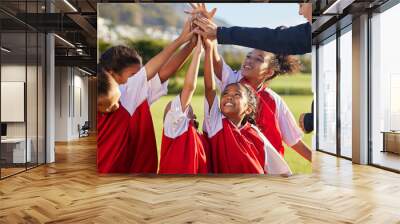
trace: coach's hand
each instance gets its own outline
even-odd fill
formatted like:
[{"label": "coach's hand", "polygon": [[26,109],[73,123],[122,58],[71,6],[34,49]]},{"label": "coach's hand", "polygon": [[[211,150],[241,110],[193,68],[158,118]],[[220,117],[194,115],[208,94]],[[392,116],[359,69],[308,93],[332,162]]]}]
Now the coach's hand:
[{"label": "coach's hand", "polygon": [[202,17],[194,20],[193,22],[196,26],[200,27],[201,30],[196,30],[195,33],[199,34],[204,38],[206,38],[212,40],[216,39],[217,35],[217,25],[211,21],[211,20],[204,17]]}]

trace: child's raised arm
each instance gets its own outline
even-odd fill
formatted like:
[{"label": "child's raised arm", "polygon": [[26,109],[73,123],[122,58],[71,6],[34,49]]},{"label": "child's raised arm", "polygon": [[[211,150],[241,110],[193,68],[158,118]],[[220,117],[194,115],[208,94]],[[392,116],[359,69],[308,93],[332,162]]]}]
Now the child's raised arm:
[{"label": "child's raised arm", "polygon": [[210,107],[211,109],[211,104],[212,106],[216,95],[216,90],[215,81],[213,75],[213,68],[212,57],[214,45],[213,45],[212,41],[211,41],[207,39],[203,39],[203,42],[205,46],[205,50],[204,69],[204,80],[205,92],[205,96]]},{"label": "child's raised arm", "polygon": [[182,91],[180,95],[181,103],[182,110],[185,111],[190,102],[196,87],[197,82],[197,78],[199,69],[201,53],[202,53],[202,48],[201,39],[199,36],[197,39],[197,44],[194,52],[193,57],[187,72],[185,76],[184,85]]},{"label": "child's raised arm", "polygon": [[222,80],[222,73],[223,63],[219,54],[217,46],[217,42],[218,41],[214,40],[213,47],[213,60],[214,72],[216,76],[219,80]]},{"label": "child's raised arm", "polygon": [[149,80],[153,78],[158,71],[160,71],[161,66],[168,60],[175,51],[178,48],[184,43],[190,40],[193,35],[193,31],[190,31],[190,19],[188,19],[185,23],[184,27],[180,36],[171,43],[166,47],[158,54],[147,62],[145,66],[146,71],[147,75],[147,80]]},{"label": "child's raised arm", "polygon": [[[217,40],[215,39],[213,40],[207,39],[208,41],[212,41],[213,46],[212,61],[214,68],[214,72],[216,76],[219,80],[222,80],[222,75],[223,63],[220,55],[219,54],[217,46]],[[205,41],[207,37],[202,35],[203,34],[201,30],[200,29],[196,29],[195,31],[194,29],[194,33],[200,35],[198,36],[202,36]],[[193,21],[196,22],[196,21],[197,20]]]},{"label": "child's raised arm", "polygon": [[187,60],[193,49],[196,45],[196,40],[198,39],[193,37],[195,36],[193,36],[190,41],[190,42],[186,44],[183,48],[176,53],[169,59],[167,63],[164,64],[161,68],[158,74],[162,83],[168,80],[172,75],[176,73],[185,62]]}]

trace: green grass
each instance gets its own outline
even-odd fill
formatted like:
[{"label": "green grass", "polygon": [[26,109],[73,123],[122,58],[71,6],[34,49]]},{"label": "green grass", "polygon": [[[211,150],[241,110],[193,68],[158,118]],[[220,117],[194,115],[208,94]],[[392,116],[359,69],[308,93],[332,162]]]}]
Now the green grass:
[{"label": "green grass", "polygon": [[297,88],[302,88],[307,89],[311,91],[311,76],[312,75],[308,74],[298,73],[300,74],[288,75],[284,75],[277,77],[271,81],[271,88],[284,88],[288,89]]},{"label": "green grass", "polygon": [[[155,129],[158,148],[160,150],[161,141],[163,124],[163,115],[164,109],[166,104],[176,96],[172,95],[168,95],[163,97],[151,106],[151,110]],[[290,95],[286,96],[283,96],[283,98],[291,110],[297,120],[299,119],[299,115],[304,112],[309,112],[311,104],[312,99],[312,95]],[[291,148],[285,147],[285,159],[288,163],[294,173],[311,173],[312,171],[311,163],[304,159],[293,150]],[[199,94],[194,96],[191,103],[194,111],[197,117],[201,128],[204,117],[204,96]],[[303,139],[307,143],[305,144],[311,145],[311,134],[306,134]],[[197,84],[203,84],[201,81]],[[294,80],[289,81],[293,82]]]},{"label": "green grass", "polygon": [[[280,95],[312,95],[311,88],[311,75],[299,73],[294,75],[285,75],[277,77],[271,82],[270,86],[274,91]],[[179,94],[182,88],[184,81],[184,77],[172,77],[168,89],[170,94]],[[198,77],[198,83],[197,81],[196,91],[194,95],[199,95],[204,96],[204,86],[203,77]]]},{"label": "green grass", "polygon": [[285,75],[277,77],[271,81],[270,87],[276,92],[280,95],[312,95],[311,88],[311,76],[310,74],[306,74],[298,73],[300,74],[289,75]]}]

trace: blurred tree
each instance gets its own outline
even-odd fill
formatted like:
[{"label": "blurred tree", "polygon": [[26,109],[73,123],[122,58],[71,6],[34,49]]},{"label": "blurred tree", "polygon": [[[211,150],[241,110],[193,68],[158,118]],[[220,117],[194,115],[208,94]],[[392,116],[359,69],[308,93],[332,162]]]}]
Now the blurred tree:
[{"label": "blurred tree", "polygon": [[[306,79],[299,77],[288,77],[284,76],[275,79],[273,82],[273,88],[278,94],[289,95],[307,95],[312,94],[308,84],[300,84],[301,81]],[[137,50],[141,56],[144,64],[161,51],[167,45],[167,41],[148,39],[142,39],[138,40],[125,40],[126,45]],[[182,89],[184,81],[184,77],[191,61],[191,55],[189,57],[179,70],[169,79],[168,92],[170,94],[178,94]],[[240,70],[241,64],[245,57],[245,52],[236,52],[224,51],[221,55],[226,63],[234,70]],[[309,75],[311,71],[311,60],[310,55],[303,55],[299,57],[303,66],[302,70],[302,74]],[[100,54],[112,46],[111,44],[104,41],[105,40],[99,39],[99,50]],[[196,93],[202,95],[205,87],[200,79],[198,83]],[[201,78],[204,74],[203,60],[201,60],[199,71],[199,75]],[[297,84],[293,85],[289,80],[293,80]],[[282,78],[282,82],[278,80]]]},{"label": "blurred tree", "polygon": [[311,74],[312,70],[311,54],[300,55],[300,60],[302,65],[301,69],[301,73]]},{"label": "blurred tree", "polygon": [[162,51],[162,49],[166,46],[166,42],[162,40],[142,39],[141,40],[131,41],[132,40],[127,40],[126,42],[127,46],[133,48],[138,51],[139,55],[141,55],[144,64],[153,57]]},{"label": "blurred tree", "polygon": [[112,46],[110,43],[103,41],[105,40],[99,39],[99,51],[100,55],[106,51],[106,50]]},{"label": "blurred tree", "polygon": [[222,55],[222,57],[227,64],[235,71],[236,69],[236,71],[240,70],[242,62],[243,61],[245,57],[244,53],[242,54],[233,54],[229,52],[224,52]]}]

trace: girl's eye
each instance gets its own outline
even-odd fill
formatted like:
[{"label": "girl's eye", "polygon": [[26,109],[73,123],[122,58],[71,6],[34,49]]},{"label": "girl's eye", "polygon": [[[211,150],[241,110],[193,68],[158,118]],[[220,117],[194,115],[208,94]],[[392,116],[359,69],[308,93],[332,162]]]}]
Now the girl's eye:
[{"label": "girl's eye", "polygon": [[257,61],[260,62],[264,62],[262,59],[258,58],[257,57]]}]

